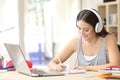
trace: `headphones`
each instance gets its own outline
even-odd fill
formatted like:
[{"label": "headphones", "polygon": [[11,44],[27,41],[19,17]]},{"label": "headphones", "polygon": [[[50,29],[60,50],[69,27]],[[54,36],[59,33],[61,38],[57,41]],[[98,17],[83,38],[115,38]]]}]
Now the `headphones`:
[{"label": "headphones", "polygon": [[99,22],[96,23],[95,28],[95,32],[98,33],[102,31],[103,27],[103,22],[99,14],[98,15],[98,11],[97,13],[94,9],[85,9],[83,10],[88,10],[94,13],[97,17],[99,21]]}]

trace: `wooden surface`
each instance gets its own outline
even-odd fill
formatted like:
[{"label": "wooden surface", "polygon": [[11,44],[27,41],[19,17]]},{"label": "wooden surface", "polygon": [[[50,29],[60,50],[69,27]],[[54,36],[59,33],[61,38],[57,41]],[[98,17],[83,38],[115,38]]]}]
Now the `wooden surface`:
[{"label": "wooden surface", "polygon": [[106,80],[108,79],[103,79],[98,77],[99,73],[100,74],[102,73],[96,72],[88,71],[84,73],[74,74],[67,74],[63,76],[56,76],[42,77],[32,77],[22,74],[19,73],[15,71],[9,71],[7,72],[1,72],[0,75],[0,80]]}]

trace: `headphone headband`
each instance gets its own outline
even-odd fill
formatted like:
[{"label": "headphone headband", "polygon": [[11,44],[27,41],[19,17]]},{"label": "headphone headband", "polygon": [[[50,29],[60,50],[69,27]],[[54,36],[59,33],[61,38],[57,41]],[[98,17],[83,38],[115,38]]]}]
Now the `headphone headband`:
[{"label": "headphone headband", "polygon": [[95,28],[96,33],[98,33],[102,31],[103,27],[103,22],[100,15],[98,14],[99,13],[92,9],[85,9],[83,10],[88,10],[94,13],[97,17],[99,21],[96,25]]}]

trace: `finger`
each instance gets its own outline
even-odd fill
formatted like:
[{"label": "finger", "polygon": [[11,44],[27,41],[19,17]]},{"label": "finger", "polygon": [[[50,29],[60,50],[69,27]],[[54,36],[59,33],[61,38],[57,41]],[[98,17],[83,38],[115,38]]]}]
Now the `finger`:
[{"label": "finger", "polygon": [[61,67],[66,68],[67,68],[67,66],[63,64],[59,64]]},{"label": "finger", "polygon": [[63,71],[64,69],[65,71],[65,67],[62,65],[58,65],[59,69]]},{"label": "finger", "polygon": [[57,67],[57,71],[64,71],[66,68],[64,65],[60,64],[58,64]]},{"label": "finger", "polygon": [[78,66],[73,66],[72,69],[78,69]]},{"label": "finger", "polygon": [[61,69],[63,68],[57,67],[55,71],[60,72],[65,70]]}]

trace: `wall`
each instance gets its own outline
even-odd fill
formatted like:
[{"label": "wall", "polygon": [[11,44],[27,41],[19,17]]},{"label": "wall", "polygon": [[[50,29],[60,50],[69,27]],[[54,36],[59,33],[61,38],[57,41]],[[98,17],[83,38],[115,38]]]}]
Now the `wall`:
[{"label": "wall", "polygon": [[17,10],[18,12],[17,5],[17,0],[12,0],[12,2],[8,0],[5,0],[0,2],[2,5],[0,5],[0,15],[1,13],[0,18],[0,37],[1,35],[0,39],[1,37],[0,41],[4,42],[17,43],[18,43],[18,38],[19,40],[18,33],[18,14]]},{"label": "wall", "polygon": [[97,5],[104,2],[102,1],[104,0],[96,0],[98,1],[94,0],[82,0],[82,5],[83,3],[82,8],[93,8],[97,9]]},{"label": "wall", "polygon": [[55,53],[54,55],[58,54],[64,46],[76,33],[76,29],[75,20],[76,16],[80,9],[80,0],[69,0],[71,1],[67,0],[56,0],[56,10],[55,15],[53,19],[54,19],[53,28],[53,40],[55,45],[54,48],[54,53]]},{"label": "wall", "polygon": [[1,25],[3,23],[2,18],[3,20],[2,14],[2,10],[4,3],[5,5],[5,0],[0,0],[0,23]]},{"label": "wall", "polygon": [[[54,57],[56,54],[60,54],[59,53],[64,47],[72,38],[76,36],[77,32],[76,22],[76,18],[78,13],[81,9],[81,1],[79,0],[55,0],[56,2],[54,15],[53,20],[54,24],[53,22],[53,36],[54,48],[53,46],[54,50]],[[76,54],[72,55],[65,63],[66,64],[69,66],[70,66],[76,62],[72,59],[75,59],[76,58]]]}]

